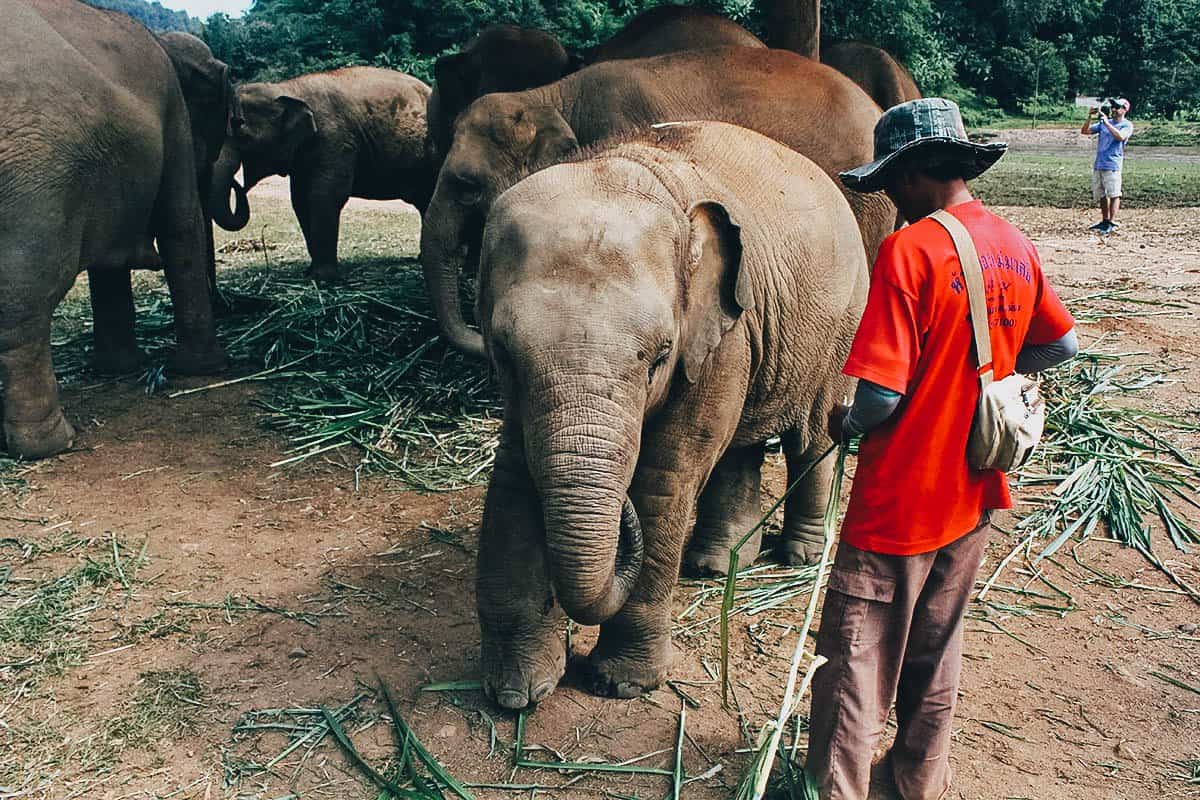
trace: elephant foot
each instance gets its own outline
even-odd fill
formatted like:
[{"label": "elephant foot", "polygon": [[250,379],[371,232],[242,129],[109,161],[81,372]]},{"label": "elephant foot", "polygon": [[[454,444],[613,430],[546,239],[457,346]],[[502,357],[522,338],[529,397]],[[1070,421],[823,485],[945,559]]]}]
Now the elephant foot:
[{"label": "elephant foot", "polygon": [[200,350],[181,347],[171,359],[170,366],[172,371],[182,375],[214,375],[222,372],[228,367],[228,358],[223,348],[218,344],[213,343],[210,347]]},{"label": "elephant foot", "polygon": [[794,566],[812,565],[819,562],[824,548],[824,535],[823,520],[818,521],[808,521],[798,524],[786,526],[779,553],[780,560],[787,565]]},{"label": "elephant foot", "polygon": [[39,459],[54,455],[68,449],[74,441],[76,433],[73,427],[67,420],[60,409],[56,408],[46,419],[36,422],[10,421],[6,420],[3,426],[7,448],[10,455],[26,459]]},{"label": "elephant foot", "polygon": [[662,643],[651,648],[649,654],[640,647],[637,652],[619,652],[605,653],[602,645],[598,645],[586,661],[592,692],[600,696],[628,699],[635,698],[656,688],[664,682],[668,674],[674,655],[669,636],[665,636]]},{"label": "elephant foot", "polygon": [[[697,534],[683,556],[682,571],[685,576],[695,578],[721,577],[728,574],[730,550],[745,533],[748,527],[735,529],[722,536],[708,537]],[[739,551],[739,569],[747,567],[757,559],[761,547],[762,533],[761,528],[743,544]]]},{"label": "elephant foot", "polygon": [[484,633],[481,648],[481,673],[485,694],[503,708],[517,710],[542,701],[554,691],[565,672],[566,664],[566,649],[561,625],[545,626],[534,635],[515,637]]},{"label": "elephant foot", "polygon": [[337,263],[329,264],[320,264],[312,263],[306,273],[306,277],[314,281],[319,285],[329,285],[337,282],[339,278],[339,269]]},{"label": "elephant foot", "polygon": [[144,353],[135,344],[125,346],[98,348],[94,351],[92,359],[92,368],[96,373],[108,375],[121,375],[138,371],[144,361]]}]

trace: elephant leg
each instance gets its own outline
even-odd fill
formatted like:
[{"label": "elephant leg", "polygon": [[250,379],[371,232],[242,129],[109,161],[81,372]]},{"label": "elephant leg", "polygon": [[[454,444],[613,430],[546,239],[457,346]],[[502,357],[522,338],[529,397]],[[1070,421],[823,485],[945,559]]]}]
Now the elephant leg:
[{"label": "elephant leg", "polygon": [[353,183],[353,175],[340,172],[315,176],[293,175],[291,183],[291,191],[293,207],[301,226],[311,261],[308,276],[320,283],[332,282],[338,278],[338,242],[341,212],[349,198]]},{"label": "elephant leg", "polygon": [[[808,472],[785,502],[783,538],[781,549],[781,557],[787,564],[799,565],[816,563],[820,559],[824,538],[824,515],[829,496],[835,459],[829,455]],[[787,466],[789,487],[829,446],[829,438],[822,436],[820,441],[805,446],[800,435],[793,431],[784,435],[783,444]]]},{"label": "elephant leg", "polygon": [[[684,555],[683,566],[685,573],[697,577],[727,574],[731,548],[760,520],[762,512],[760,499],[761,471],[766,446],[759,444],[748,447],[728,450],[717,463],[697,503],[697,520],[692,538]],[[758,555],[761,543],[760,529],[739,550],[739,564],[748,566]]]},{"label": "elephant leg", "polygon": [[74,440],[75,431],[62,413],[58,397],[58,389],[51,361],[50,342],[50,314],[39,314],[17,321],[6,329],[0,329],[0,383],[3,387],[3,431],[8,452],[13,456],[32,459],[45,457],[66,450]]},{"label": "elephant leg", "polygon": [[554,690],[565,671],[566,653],[564,638],[566,617],[554,599],[546,552],[541,504],[525,462],[520,435],[513,425],[506,424],[485,501],[477,565],[477,600],[481,631],[481,673],[485,692],[505,708],[518,709],[542,700]]},{"label": "elephant leg", "polygon": [[170,128],[165,169],[155,214],[155,229],[164,266],[164,271],[174,309],[177,349],[171,367],[182,374],[210,374],[221,371],[228,364],[225,352],[217,342],[208,283],[205,236],[191,154],[190,133],[178,123]]},{"label": "elephant leg", "polygon": [[93,366],[96,371],[105,374],[123,374],[135,371],[142,362],[143,354],[138,346],[134,331],[135,315],[130,271],[123,269],[89,269],[88,277],[93,315]]},{"label": "elephant leg", "polygon": [[[643,434],[641,457],[629,492],[643,528],[644,552],[642,571],[630,597],[619,612],[601,625],[599,639],[589,658],[593,689],[599,694],[625,698],[634,697],[663,683],[673,660],[671,605],[672,591],[678,578],[683,548],[696,509],[698,497],[733,436],[744,401],[744,391],[735,385],[707,387],[687,394],[660,415]],[[719,366],[709,367],[713,376],[725,373]]]}]

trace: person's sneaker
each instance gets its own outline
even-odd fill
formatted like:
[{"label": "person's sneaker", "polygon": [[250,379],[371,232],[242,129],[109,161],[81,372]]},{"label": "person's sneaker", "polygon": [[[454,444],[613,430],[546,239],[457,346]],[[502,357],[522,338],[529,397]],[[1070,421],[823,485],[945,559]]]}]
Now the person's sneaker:
[{"label": "person's sneaker", "polygon": [[1105,220],[1102,224],[1102,227],[1098,229],[1098,232],[1103,235],[1107,235],[1113,233],[1115,230],[1115,225],[1110,221]]},{"label": "person's sneaker", "polygon": [[1102,231],[1108,221],[1102,220],[1088,227],[1089,230],[1098,231]]}]

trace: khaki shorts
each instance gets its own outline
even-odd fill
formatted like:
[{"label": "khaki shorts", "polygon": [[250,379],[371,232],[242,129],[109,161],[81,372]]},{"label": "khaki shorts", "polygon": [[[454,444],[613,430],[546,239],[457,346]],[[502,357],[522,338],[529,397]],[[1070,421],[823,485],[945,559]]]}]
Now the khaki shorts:
[{"label": "khaki shorts", "polygon": [[1094,200],[1098,201],[1103,198],[1118,198],[1122,196],[1122,170],[1104,170],[1094,169],[1092,175],[1092,191]]}]

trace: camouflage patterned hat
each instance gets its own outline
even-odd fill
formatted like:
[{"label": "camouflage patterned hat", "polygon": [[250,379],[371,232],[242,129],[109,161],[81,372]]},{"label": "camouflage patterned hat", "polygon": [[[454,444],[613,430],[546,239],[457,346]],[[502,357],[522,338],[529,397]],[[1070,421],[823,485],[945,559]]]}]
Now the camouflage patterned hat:
[{"label": "camouflage patterned hat", "polygon": [[952,101],[941,98],[922,98],[891,107],[878,121],[874,131],[874,161],[849,171],[840,173],[840,178],[848,188],[861,192],[874,192],[883,188],[888,170],[903,154],[916,153],[905,158],[905,163],[959,163],[963,168],[963,178],[968,179],[976,177],[995,163],[1007,149],[1007,143],[976,144],[968,140],[958,106]]}]

